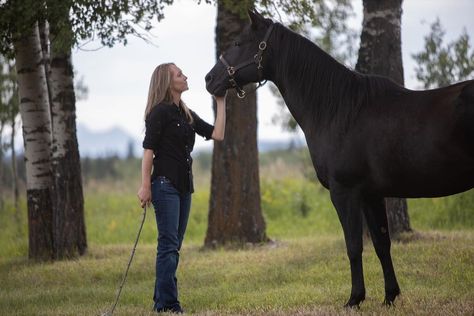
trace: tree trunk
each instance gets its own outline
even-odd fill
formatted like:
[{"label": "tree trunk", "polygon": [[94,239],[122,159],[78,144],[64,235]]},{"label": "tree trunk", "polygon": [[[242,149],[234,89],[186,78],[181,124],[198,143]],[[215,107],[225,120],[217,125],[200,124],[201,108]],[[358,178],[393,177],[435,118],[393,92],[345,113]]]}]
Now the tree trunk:
[{"label": "tree trunk", "polygon": [[23,135],[25,151],[25,163],[27,178],[27,199],[29,234],[29,258],[39,260],[50,260],[53,256],[52,216],[53,212],[51,162],[50,156],[51,136],[51,124],[48,95],[40,41],[38,25],[36,23],[30,33],[14,42],[17,73],[19,86],[20,112],[23,123]]},{"label": "tree trunk", "polygon": [[[399,84],[404,85],[404,79],[401,46],[401,30],[402,0],[363,0],[364,11],[363,26],[359,53],[356,70],[362,73],[382,75],[390,78]],[[386,198],[386,207],[390,233],[393,238],[401,233],[411,231],[410,223],[407,208],[407,203],[405,199]]]},{"label": "tree trunk", "polygon": [[16,151],[15,147],[16,127],[16,119],[18,115],[18,105],[19,101],[18,96],[18,84],[16,78],[17,77],[16,73],[15,66],[9,63],[8,68],[8,72],[11,77],[11,74],[15,74],[12,81],[12,95],[10,101],[10,108],[8,112],[8,119],[9,119],[12,131],[10,137],[10,147],[12,154],[12,163],[11,161],[12,177],[13,203],[15,210],[15,216],[17,220],[17,223],[20,223],[20,207],[19,203],[20,195],[18,185],[18,172],[16,163]]},{"label": "tree trunk", "polygon": [[[17,166],[17,161],[15,145],[16,129],[16,119],[18,115],[18,86],[15,80],[13,83],[13,94],[11,106],[15,108],[10,108],[10,118],[9,116],[11,127],[11,139],[10,143],[11,149],[11,155],[12,187],[14,202],[15,216],[18,224],[20,221],[19,196],[19,186]],[[13,66],[9,65],[9,73],[14,72]]]},{"label": "tree trunk", "polygon": [[[3,193],[4,191],[2,187],[3,185],[3,180],[2,182],[3,174],[3,164],[4,160],[3,143],[2,139],[3,140],[2,136],[4,128],[4,124],[5,123],[0,120],[0,211],[4,209],[4,198]],[[3,106],[1,103],[1,99],[0,101],[0,105]],[[0,66],[1,68],[1,63]]]},{"label": "tree trunk", "polygon": [[[54,259],[73,258],[86,253],[87,247],[86,232],[84,216],[84,203],[81,173],[80,158],[76,133],[75,99],[73,72],[73,67],[71,59],[71,49],[64,45],[64,38],[59,37],[69,35],[66,24],[59,30],[54,27],[49,28],[48,23],[45,21],[43,31],[43,51],[46,58],[48,86],[49,91],[52,122],[52,164],[54,187],[53,200],[54,204],[53,223]],[[49,46],[48,38],[56,39],[59,45],[54,42]]]},{"label": "tree trunk", "polygon": [[[212,168],[211,191],[207,234],[205,240],[205,246],[212,247],[229,243],[260,243],[268,240],[265,231],[265,223],[261,209],[259,178],[257,139],[257,120],[256,93],[249,93],[245,99],[238,99],[234,91],[229,91],[227,98],[226,114],[227,118],[225,141],[214,143]],[[223,5],[223,1],[218,1],[218,7],[216,33],[217,56],[227,48],[247,23],[239,14],[231,12]],[[253,86],[249,85],[246,89]]]},{"label": "tree trunk", "polygon": [[49,81],[50,67],[50,53],[49,30],[49,24],[46,20],[42,20],[44,21],[39,22],[39,29],[40,41],[42,50],[43,62],[44,66],[47,85],[50,110],[51,112],[52,102],[52,98],[51,89]]},{"label": "tree trunk", "polygon": [[18,179],[18,175],[16,163],[16,153],[15,146],[16,126],[15,117],[11,117],[11,140],[10,144],[11,148],[11,159],[12,181],[12,187],[14,202],[14,207],[15,217],[18,224],[20,221],[19,198]]}]

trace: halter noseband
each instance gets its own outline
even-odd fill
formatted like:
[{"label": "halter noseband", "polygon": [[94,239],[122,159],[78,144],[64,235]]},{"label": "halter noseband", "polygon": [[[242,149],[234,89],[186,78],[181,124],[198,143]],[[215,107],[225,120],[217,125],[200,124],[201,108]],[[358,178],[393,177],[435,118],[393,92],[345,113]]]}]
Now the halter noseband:
[{"label": "halter noseband", "polygon": [[229,76],[229,81],[232,87],[236,89],[238,98],[245,98],[246,94],[242,87],[239,86],[236,82],[234,76],[237,71],[249,65],[253,64],[257,64],[258,78],[258,84],[254,91],[265,84],[267,80],[262,83],[263,71],[263,67],[261,63],[263,58],[262,56],[267,47],[267,42],[273,29],[274,23],[272,23],[269,27],[263,39],[259,44],[258,48],[259,48],[258,52],[255,54],[253,58],[241,63],[236,66],[232,66],[227,62],[222,54],[220,55],[219,60],[226,66],[227,72]]}]

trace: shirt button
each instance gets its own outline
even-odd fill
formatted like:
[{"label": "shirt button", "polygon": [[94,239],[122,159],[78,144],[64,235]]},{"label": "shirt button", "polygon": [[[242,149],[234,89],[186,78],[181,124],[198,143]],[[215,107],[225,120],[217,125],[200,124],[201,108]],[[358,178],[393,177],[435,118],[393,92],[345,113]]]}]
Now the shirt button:
[{"label": "shirt button", "polygon": [[180,125],[178,122],[177,126],[179,127]]}]

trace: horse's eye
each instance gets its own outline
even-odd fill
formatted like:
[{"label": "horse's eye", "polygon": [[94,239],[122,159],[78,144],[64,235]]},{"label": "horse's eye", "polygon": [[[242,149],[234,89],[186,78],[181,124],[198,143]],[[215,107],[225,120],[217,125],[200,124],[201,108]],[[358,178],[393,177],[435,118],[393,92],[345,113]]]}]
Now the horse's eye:
[{"label": "horse's eye", "polygon": [[238,46],[236,47],[240,46],[240,42],[236,41],[234,42],[234,46]]}]

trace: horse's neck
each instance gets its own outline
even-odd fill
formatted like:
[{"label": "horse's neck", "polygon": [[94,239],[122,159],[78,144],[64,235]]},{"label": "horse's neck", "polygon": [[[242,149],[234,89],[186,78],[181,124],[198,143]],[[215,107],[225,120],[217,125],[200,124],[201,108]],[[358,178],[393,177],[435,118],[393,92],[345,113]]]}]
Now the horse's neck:
[{"label": "horse's neck", "polygon": [[[301,127],[305,130],[305,126],[324,125],[317,123],[328,122],[342,104],[342,97],[346,98],[350,96],[341,96],[341,90],[338,85],[352,85],[355,80],[354,73],[341,64],[336,61],[310,41],[294,33],[288,33],[287,35],[295,38],[295,45],[289,49],[297,51],[293,54],[279,50],[274,52],[273,71],[271,80],[276,84],[280,91],[290,112]],[[290,47],[292,43],[280,43],[280,47]],[[344,78],[344,82],[337,82],[340,78]],[[283,28],[282,32],[292,32]]]}]

